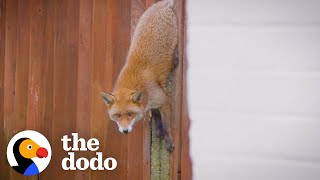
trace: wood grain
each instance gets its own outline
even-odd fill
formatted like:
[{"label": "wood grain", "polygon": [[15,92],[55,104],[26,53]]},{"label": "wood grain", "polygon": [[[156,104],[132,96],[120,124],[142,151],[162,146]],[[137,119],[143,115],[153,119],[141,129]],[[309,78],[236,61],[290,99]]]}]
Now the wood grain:
[{"label": "wood grain", "polygon": [[54,88],[53,93],[53,122],[52,139],[53,147],[52,166],[53,172],[59,172],[59,177],[63,179],[72,179],[76,176],[74,171],[64,171],[61,167],[61,160],[68,155],[66,151],[65,153],[61,147],[61,137],[66,134],[69,135],[76,130],[76,104],[77,82],[78,46],[78,30],[79,6],[78,1],[55,1],[55,27],[54,62],[53,66],[54,70],[53,84]]},{"label": "wood grain", "polygon": [[[4,88],[5,76],[5,49],[7,48],[4,48],[6,44],[5,40],[6,34],[6,1],[4,0],[0,0],[0,48],[1,46],[0,53],[0,130],[0,143],[4,148],[7,143],[7,140],[5,128],[4,113],[4,92],[5,86]],[[9,167],[5,159],[6,159],[6,152],[5,154],[6,149],[1,147],[0,152],[0,159],[2,159],[0,162],[0,167],[1,171],[6,173],[0,173],[0,179],[10,179]]]},{"label": "wood grain", "polygon": [[[54,135],[52,134],[53,118],[53,96],[54,84],[53,80],[54,76],[53,74],[54,70],[54,15],[55,9],[54,5],[55,5],[53,1],[42,0],[41,3],[42,21],[44,21],[44,25],[42,25],[41,31],[43,34],[43,40],[41,44],[43,46],[38,46],[38,51],[42,52],[41,57],[41,64],[40,68],[42,69],[42,74],[40,78],[40,86],[39,107],[39,111],[37,123],[37,130],[45,136],[52,145]],[[46,179],[55,179],[50,172],[46,170],[41,173],[41,178]],[[47,168],[50,170],[53,166],[51,162]]]},{"label": "wood grain", "polygon": [[[18,8],[18,1],[6,1],[6,20],[5,24],[6,31],[5,48],[4,75],[4,129],[5,135],[7,142],[7,144],[14,134],[18,132],[15,126],[14,113],[15,91],[15,74],[16,52],[16,45],[17,37],[16,39],[18,16],[17,18]],[[11,168],[9,172],[10,178],[14,178],[19,174]]]},{"label": "wood grain", "polygon": [[[78,70],[77,105],[76,132],[81,132],[80,137],[87,139],[91,139],[90,130],[91,126],[90,124],[90,120],[91,104],[90,106],[91,98],[91,94],[92,72],[93,54],[92,49],[92,34],[93,12],[93,1],[82,0],[80,1],[79,24],[79,38],[78,55],[79,53]],[[76,179],[83,180],[90,178],[91,171],[76,171]],[[90,158],[90,152],[79,152],[76,157],[84,157],[88,159]]]},{"label": "wood grain", "polygon": [[170,179],[177,180],[181,179],[180,175],[181,169],[181,121],[182,103],[181,105],[182,95],[182,91],[183,83],[182,85],[183,76],[182,78],[183,68],[183,61],[184,63],[183,54],[184,51],[181,37],[182,31],[182,26],[184,22],[181,20],[182,10],[182,4],[181,6],[182,1],[175,1],[175,13],[177,18],[178,24],[178,32],[179,38],[178,43],[179,61],[179,65],[175,70],[173,75],[172,86],[172,109],[171,120],[170,124],[171,132],[175,144],[175,148],[173,152],[170,156]]},{"label": "wood grain", "polygon": [[183,84],[181,92],[182,93],[181,102],[182,100],[181,115],[181,129],[180,133],[181,137],[180,142],[181,147],[180,148],[180,172],[178,172],[180,179],[187,180],[191,180],[192,178],[192,165],[189,148],[189,136],[190,120],[188,110],[188,103],[187,96],[188,92],[187,87],[188,87],[187,83],[187,75],[188,65],[186,49],[187,35],[187,30],[186,19],[187,15],[186,10],[186,0],[183,0],[179,7],[181,12],[181,16],[178,18],[180,21],[180,32],[179,45],[181,50],[180,54],[180,58],[184,60],[181,62],[182,70],[182,81],[181,83]]}]

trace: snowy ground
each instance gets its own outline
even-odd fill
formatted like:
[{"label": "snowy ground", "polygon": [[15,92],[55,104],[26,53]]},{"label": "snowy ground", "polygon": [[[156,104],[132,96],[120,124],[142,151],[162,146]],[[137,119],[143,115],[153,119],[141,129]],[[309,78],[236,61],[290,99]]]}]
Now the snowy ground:
[{"label": "snowy ground", "polygon": [[191,117],[191,154],[193,162],[193,172],[195,180],[320,180],[320,174],[320,5],[320,1],[313,0],[188,0],[188,48],[189,70],[188,74],[190,111]]}]

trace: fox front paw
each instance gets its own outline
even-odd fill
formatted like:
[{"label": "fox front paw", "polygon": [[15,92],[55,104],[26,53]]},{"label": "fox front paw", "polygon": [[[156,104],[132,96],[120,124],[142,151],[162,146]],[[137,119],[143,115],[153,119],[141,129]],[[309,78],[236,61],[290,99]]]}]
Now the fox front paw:
[{"label": "fox front paw", "polygon": [[173,152],[174,148],[174,144],[170,138],[166,138],[164,139],[165,143],[165,146],[168,152]]}]

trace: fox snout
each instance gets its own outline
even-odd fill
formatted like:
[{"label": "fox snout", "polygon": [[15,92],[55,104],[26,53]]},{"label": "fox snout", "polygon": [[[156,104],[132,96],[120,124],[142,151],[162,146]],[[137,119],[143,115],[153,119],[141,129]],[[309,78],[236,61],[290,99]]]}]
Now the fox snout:
[{"label": "fox snout", "polygon": [[126,134],[127,134],[132,131],[134,122],[130,122],[130,123],[127,121],[122,121],[120,122],[116,121],[119,128],[119,132]]},{"label": "fox snout", "polygon": [[119,127],[119,131],[122,133],[127,134],[132,131],[133,128],[131,127],[125,128]]},{"label": "fox snout", "polygon": [[134,123],[142,119],[143,115],[141,114],[138,115],[134,118],[130,120],[122,120],[120,121],[114,120],[117,124],[119,128],[119,132],[126,134],[130,133],[133,129],[133,125],[136,124]]}]

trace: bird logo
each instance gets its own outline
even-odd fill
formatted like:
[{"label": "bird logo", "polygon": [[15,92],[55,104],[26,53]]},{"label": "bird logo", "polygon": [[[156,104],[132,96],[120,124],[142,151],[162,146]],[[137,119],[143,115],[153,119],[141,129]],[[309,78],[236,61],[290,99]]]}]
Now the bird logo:
[{"label": "bird logo", "polygon": [[26,176],[32,176],[38,174],[44,170],[48,165],[50,161],[51,157],[51,147],[49,143],[45,137],[40,133],[35,131],[27,130],[19,133],[14,136],[10,141],[7,148],[7,158],[10,165],[14,170]]}]

